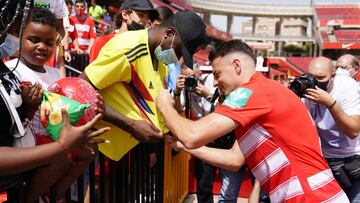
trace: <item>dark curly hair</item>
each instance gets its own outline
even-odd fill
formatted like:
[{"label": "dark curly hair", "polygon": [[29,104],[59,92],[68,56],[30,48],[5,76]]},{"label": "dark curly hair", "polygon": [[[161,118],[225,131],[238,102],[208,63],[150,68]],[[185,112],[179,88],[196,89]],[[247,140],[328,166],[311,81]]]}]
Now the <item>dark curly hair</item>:
[{"label": "dark curly hair", "polygon": [[49,10],[45,8],[34,8],[32,12],[32,18],[30,22],[38,23],[39,24],[48,25],[55,28],[56,30],[57,24],[57,20],[55,15]]}]

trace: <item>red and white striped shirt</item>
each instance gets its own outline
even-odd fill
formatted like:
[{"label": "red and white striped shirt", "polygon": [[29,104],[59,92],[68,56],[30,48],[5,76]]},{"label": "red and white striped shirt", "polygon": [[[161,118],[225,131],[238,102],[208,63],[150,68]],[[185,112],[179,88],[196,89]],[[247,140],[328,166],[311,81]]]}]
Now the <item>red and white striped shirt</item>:
[{"label": "red and white striped shirt", "polygon": [[315,127],[306,108],[299,98],[277,82],[267,79],[259,73],[255,73],[252,77],[250,81],[234,91],[227,96],[223,104],[217,108],[215,112],[228,117],[238,122],[240,126],[236,131],[240,148],[245,158],[247,164],[256,178],[261,184],[264,191],[268,193],[272,202],[337,202],[342,203],[349,202],[347,197],[334,178],[331,171],[321,153],[319,138]]}]

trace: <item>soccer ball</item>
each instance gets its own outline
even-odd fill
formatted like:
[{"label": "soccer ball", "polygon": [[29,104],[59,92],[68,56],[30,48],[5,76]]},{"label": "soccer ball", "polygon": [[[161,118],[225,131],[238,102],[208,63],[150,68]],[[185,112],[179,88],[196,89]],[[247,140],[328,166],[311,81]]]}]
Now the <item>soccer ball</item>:
[{"label": "soccer ball", "polygon": [[84,125],[84,124],[88,122],[94,118],[96,114],[95,110],[97,97],[97,93],[95,89],[87,82],[84,80],[80,78],[72,77],[67,77],[69,78],[64,78],[57,81],[55,83],[48,87],[49,92],[50,91],[64,96],[77,101],[80,103],[85,104],[90,104],[91,106],[90,108],[85,111],[83,115],[78,121],[75,125],[76,126]]}]

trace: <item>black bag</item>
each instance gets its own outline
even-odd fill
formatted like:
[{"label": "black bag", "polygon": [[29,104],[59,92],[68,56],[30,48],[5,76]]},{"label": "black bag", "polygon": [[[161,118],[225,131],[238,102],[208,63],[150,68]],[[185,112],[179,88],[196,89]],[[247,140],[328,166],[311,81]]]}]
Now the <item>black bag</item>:
[{"label": "black bag", "polygon": [[351,187],[353,182],[356,182],[360,181],[360,159],[359,155],[354,155],[354,156],[343,158],[334,158],[326,159],[330,167],[335,178],[341,186],[343,188],[349,188]]},{"label": "black bag", "polygon": [[360,160],[358,155],[356,155],[345,159],[344,169],[351,180],[356,181],[360,181]]},{"label": "black bag", "polygon": [[329,165],[334,176],[334,177],[343,189],[349,188],[353,185],[352,184],[349,178],[344,169],[344,160],[340,159],[326,159]]},{"label": "black bag", "polygon": [[[207,144],[206,146],[215,148],[226,149],[231,149],[233,145],[236,140],[236,136],[234,131],[232,131],[221,137]],[[219,96],[219,92],[218,89],[216,89],[210,101],[212,103],[212,107],[211,112],[215,111],[214,104],[216,100]]]},{"label": "black bag", "polygon": [[231,149],[233,145],[236,140],[235,132],[233,131],[207,144],[206,146],[215,148],[224,149]]}]

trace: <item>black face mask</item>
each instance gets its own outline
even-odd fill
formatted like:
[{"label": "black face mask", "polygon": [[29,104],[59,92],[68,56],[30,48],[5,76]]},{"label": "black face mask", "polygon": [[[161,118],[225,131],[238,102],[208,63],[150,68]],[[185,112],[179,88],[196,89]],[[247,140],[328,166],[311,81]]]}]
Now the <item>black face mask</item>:
[{"label": "black face mask", "polygon": [[146,28],[144,26],[140,24],[135,22],[136,21],[132,21],[132,23],[127,25],[127,29],[130,31],[140,30]]},{"label": "black face mask", "polygon": [[327,91],[327,88],[330,80],[323,82],[318,82],[318,87],[323,90],[326,91]]}]

